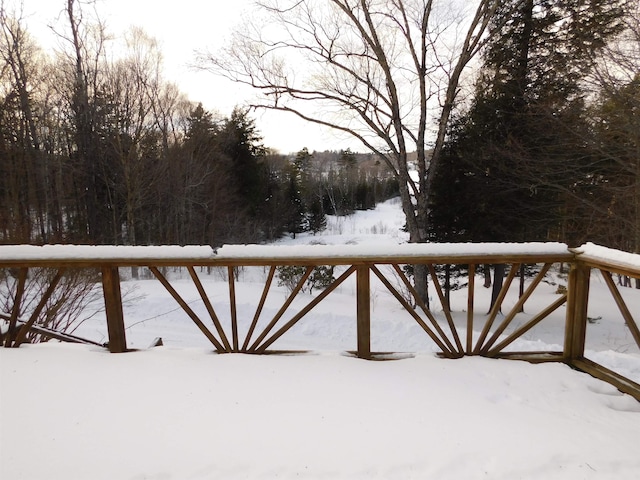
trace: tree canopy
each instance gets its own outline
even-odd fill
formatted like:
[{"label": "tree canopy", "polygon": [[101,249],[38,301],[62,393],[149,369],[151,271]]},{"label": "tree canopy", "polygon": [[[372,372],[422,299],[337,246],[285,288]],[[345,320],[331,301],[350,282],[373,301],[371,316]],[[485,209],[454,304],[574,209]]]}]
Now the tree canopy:
[{"label": "tree canopy", "polygon": [[502,3],[492,23],[499,34],[489,41],[482,55],[483,62],[471,107],[456,116],[449,128],[445,151],[446,160],[441,162],[432,199],[432,229],[436,238],[483,241],[522,241],[559,239],[573,243],[584,239],[574,227],[566,229],[567,208],[580,198],[580,187],[599,170],[599,157],[591,144],[592,132],[587,108],[591,93],[585,87],[585,81],[594,68],[593,58],[610,40],[622,31],[626,1],[525,0]]}]

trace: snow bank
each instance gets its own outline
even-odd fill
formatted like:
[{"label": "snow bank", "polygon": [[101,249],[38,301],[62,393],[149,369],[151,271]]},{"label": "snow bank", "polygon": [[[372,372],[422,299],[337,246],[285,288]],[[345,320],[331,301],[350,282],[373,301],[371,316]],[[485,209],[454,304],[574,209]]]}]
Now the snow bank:
[{"label": "snow bank", "polygon": [[0,477],[8,479],[249,479],[427,479],[452,480],[485,478],[495,480],[636,479],[640,470],[637,442],[640,425],[640,404],[610,386],[560,364],[532,365],[528,363],[475,357],[449,361],[428,355],[387,362],[369,362],[336,354],[291,356],[214,355],[200,350],[162,348],[116,355],[81,346],[50,344],[0,350],[2,387]]}]

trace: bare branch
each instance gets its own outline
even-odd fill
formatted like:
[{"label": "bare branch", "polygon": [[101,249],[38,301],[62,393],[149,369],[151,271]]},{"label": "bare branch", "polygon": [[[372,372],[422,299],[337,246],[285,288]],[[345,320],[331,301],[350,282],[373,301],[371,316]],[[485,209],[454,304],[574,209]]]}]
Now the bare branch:
[{"label": "bare branch", "polygon": [[[347,134],[361,142],[363,147],[381,157],[398,179],[411,241],[424,241],[426,237],[428,182],[428,143],[434,145],[432,164],[436,161],[444,139],[444,132],[457,96],[463,71],[483,44],[489,20],[499,0],[479,0],[470,19],[454,13],[448,2],[433,0],[262,0],[258,3],[268,20],[261,23],[249,23],[236,31],[232,44],[220,54],[200,53],[198,60],[201,68],[254,88],[258,98],[251,102],[254,107],[288,112],[308,121]],[[437,125],[437,135],[431,143],[428,137],[434,120]],[[456,30],[465,28],[462,42],[456,42]],[[409,175],[415,164],[419,178]]]}]

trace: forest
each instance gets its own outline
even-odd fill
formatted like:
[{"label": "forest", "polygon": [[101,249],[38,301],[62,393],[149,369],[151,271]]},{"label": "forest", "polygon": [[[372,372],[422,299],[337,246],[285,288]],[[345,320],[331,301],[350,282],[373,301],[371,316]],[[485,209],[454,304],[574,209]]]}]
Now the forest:
[{"label": "forest", "polygon": [[237,108],[227,116],[205,110],[201,104],[189,100],[177,86],[163,80],[161,54],[156,41],[137,28],[128,33],[123,56],[109,51],[108,35],[101,23],[89,23],[81,10],[83,3],[71,1],[65,4],[66,30],[59,32],[67,50],[48,52],[35,43],[21,20],[2,10],[0,48],[0,242],[38,244],[52,243],[148,245],[155,244],[208,244],[263,242],[306,231],[319,232],[324,226],[326,214],[346,215],[357,209],[373,208],[377,202],[397,195],[397,182],[372,155],[344,151],[310,152],[305,149],[295,154],[283,155],[267,149],[247,109]]}]

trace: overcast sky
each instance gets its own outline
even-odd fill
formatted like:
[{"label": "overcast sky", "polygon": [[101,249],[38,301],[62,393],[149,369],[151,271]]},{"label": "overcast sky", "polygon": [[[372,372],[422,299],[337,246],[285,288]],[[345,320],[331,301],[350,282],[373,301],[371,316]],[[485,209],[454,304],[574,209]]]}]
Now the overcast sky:
[{"label": "overcast sky", "polygon": [[[188,65],[193,62],[195,49],[214,50],[223,45],[243,14],[250,12],[252,0],[181,0],[174,2],[158,0],[97,0],[97,9],[101,18],[106,22],[108,33],[119,37],[132,26],[142,27],[146,33],[158,40],[164,57],[165,79],[175,83],[193,101],[202,103],[206,109],[219,111],[222,115],[229,115],[235,105],[240,105],[252,95],[249,90],[217,77],[210,73],[193,71]],[[306,147],[311,151],[346,148],[358,149],[352,140],[335,138],[329,131],[305,123],[282,113],[256,113],[254,115],[258,127],[264,138],[265,145],[277,149],[283,153],[294,152]],[[68,26],[62,12],[67,0],[22,0],[24,7],[24,17],[30,31],[46,49],[55,47],[56,40],[47,26],[53,26],[63,32]],[[13,6],[21,4],[21,0],[4,0],[7,10],[11,11]]]}]

